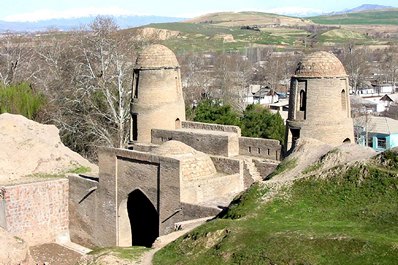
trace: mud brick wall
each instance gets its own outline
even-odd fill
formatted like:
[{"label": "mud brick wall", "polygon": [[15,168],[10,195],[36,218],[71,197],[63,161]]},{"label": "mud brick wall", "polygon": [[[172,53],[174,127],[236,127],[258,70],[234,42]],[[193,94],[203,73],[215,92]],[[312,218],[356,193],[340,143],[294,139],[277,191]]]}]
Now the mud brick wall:
[{"label": "mud brick wall", "polygon": [[279,161],[281,158],[282,145],[281,147],[279,140],[257,138],[239,137],[239,154],[242,155],[252,156],[262,158],[275,160]]},{"label": "mud brick wall", "polygon": [[6,186],[2,187],[3,207],[3,213],[5,216],[4,229],[14,235],[22,238],[31,245],[55,241],[57,237],[68,235],[69,216],[68,207],[68,196],[69,188],[67,179],[57,179],[31,183]]}]

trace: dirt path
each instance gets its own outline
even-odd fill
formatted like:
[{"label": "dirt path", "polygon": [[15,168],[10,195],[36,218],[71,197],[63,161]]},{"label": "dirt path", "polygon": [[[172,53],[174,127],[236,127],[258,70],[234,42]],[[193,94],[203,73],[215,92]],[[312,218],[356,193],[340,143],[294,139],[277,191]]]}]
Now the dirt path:
[{"label": "dirt path", "polygon": [[45,244],[31,247],[30,248],[30,254],[35,264],[41,264],[56,265],[60,264],[65,265],[73,265],[77,263],[82,255],[76,252],[54,243]]},{"label": "dirt path", "polygon": [[190,227],[179,231],[178,231],[162,236],[161,236],[155,241],[153,249],[147,252],[142,256],[141,260],[135,263],[135,265],[152,265],[152,260],[155,253],[162,248],[178,238],[189,232],[195,228],[204,223],[197,223],[197,224],[189,226]]}]

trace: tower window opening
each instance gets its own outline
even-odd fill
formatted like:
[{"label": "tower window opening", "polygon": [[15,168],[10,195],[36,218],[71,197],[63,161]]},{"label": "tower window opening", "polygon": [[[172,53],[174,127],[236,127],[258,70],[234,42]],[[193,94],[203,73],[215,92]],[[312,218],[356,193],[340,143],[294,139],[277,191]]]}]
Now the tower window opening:
[{"label": "tower window opening", "polygon": [[138,137],[138,130],[137,126],[138,126],[137,118],[137,114],[135,113],[133,113],[132,116],[132,137],[133,141],[137,141]]},{"label": "tower window opening", "polygon": [[135,98],[138,98],[138,94],[139,80],[139,75],[138,70],[135,70],[134,72],[133,91],[134,89],[133,93],[133,97]]},{"label": "tower window opening", "polygon": [[346,93],[344,89],[341,91],[341,102],[342,110],[345,111],[346,109],[347,102],[346,97]]},{"label": "tower window opening", "polygon": [[302,111],[306,111],[306,92],[303,90],[301,90],[300,93],[300,99],[299,104],[300,102],[299,107],[300,105],[299,110]]}]

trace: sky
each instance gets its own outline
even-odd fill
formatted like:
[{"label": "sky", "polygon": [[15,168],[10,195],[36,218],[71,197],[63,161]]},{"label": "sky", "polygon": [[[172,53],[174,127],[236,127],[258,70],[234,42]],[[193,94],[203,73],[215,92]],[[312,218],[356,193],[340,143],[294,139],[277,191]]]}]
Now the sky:
[{"label": "sky", "polygon": [[55,18],[67,18],[91,15],[153,15],[160,16],[189,18],[213,12],[230,11],[254,11],[304,16],[316,13],[325,13],[347,9],[356,7],[363,4],[377,4],[398,7],[398,0],[166,0],[56,0],[1,0],[0,5],[0,20],[9,21],[36,21]]}]

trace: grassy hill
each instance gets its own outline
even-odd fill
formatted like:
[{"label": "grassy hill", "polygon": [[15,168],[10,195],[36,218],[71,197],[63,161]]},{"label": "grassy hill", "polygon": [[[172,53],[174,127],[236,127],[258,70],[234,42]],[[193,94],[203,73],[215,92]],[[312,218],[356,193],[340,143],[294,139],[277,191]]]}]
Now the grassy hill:
[{"label": "grassy hill", "polygon": [[398,9],[389,9],[387,10],[376,11],[362,12],[358,12],[345,14],[335,15],[327,15],[312,17],[308,19],[312,20],[314,23],[332,25],[398,25]]},{"label": "grassy hill", "polygon": [[344,28],[340,28],[338,29],[333,29],[320,34],[317,36],[319,41],[323,43],[329,42],[336,43],[344,43],[348,41],[346,40],[355,41],[356,43],[360,43],[364,42],[369,41],[369,39],[366,35],[356,31],[350,30]]},{"label": "grassy hill", "polygon": [[[300,50],[311,47],[342,45],[349,42],[354,42],[361,45],[382,45],[397,42],[398,38],[396,27],[398,20],[398,8],[385,11],[362,12],[331,16],[322,16],[306,19],[259,12],[224,12],[208,14],[182,22],[150,24],[145,27],[178,32],[173,37],[157,41],[169,47],[177,54],[196,52],[234,52],[257,46],[271,46],[279,50]],[[122,31],[127,34],[131,29]]]},{"label": "grassy hill", "polygon": [[154,258],[154,264],[209,264],[370,264],[395,264],[398,259],[398,179],[398,154],[391,152],[386,152],[366,162],[357,162],[353,164],[339,166],[317,174],[321,162],[315,163],[304,170],[309,177],[298,180],[288,188],[283,189],[270,201],[265,200],[271,190],[260,183],[253,186],[233,202],[224,214],[187,234],[158,252]]},{"label": "grassy hill", "polygon": [[[299,39],[303,38],[309,34],[306,30],[293,28],[281,28],[277,29],[273,28],[263,28],[259,31],[243,29],[239,26],[222,26],[218,24],[184,22],[186,23],[172,23],[150,24],[149,27],[160,29],[165,29],[174,31],[178,31],[182,34],[177,38],[172,38],[161,42],[177,53],[189,51],[195,52],[202,51],[222,51],[240,50],[251,45],[273,45],[292,46]],[[226,34],[233,38],[225,41]]]},{"label": "grassy hill", "polygon": [[216,24],[222,26],[227,26],[229,27],[234,26],[257,25],[273,25],[275,24],[289,26],[304,26],[308,25],[313,24],[311,21],[306,19],[281,15],[269,13],[255,12],[220,12],[218,13],[214,13],[208,14],[195,18],[189,20],[186,22],[195,23],[201,23]]}]

